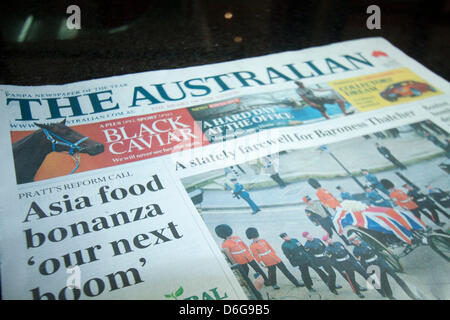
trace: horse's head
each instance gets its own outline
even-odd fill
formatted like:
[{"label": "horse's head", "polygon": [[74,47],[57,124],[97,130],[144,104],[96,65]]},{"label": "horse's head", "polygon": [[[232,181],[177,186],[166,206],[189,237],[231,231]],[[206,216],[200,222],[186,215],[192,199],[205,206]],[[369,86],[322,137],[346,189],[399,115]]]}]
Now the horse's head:
[{"label": "horse's head", "polygon": [[71,154],[78,153],[86,153],[92,156],[96,155],[104,151],[104,145],[88,137],[84,136],[78,132],[70,128],[65,125],[65,118],[62,122],[48,125],[36,123],[34,124],[42,129],[46,137],[52,145],[52,150],[59,152],[67,151]]}]

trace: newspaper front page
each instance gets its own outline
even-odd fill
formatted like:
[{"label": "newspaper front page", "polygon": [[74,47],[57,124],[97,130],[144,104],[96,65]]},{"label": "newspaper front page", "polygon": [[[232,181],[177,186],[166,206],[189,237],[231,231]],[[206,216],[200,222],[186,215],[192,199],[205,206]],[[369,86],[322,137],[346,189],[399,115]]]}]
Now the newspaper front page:
[{"label": "newspaper front page", "polygon": [[450,299],[449,169],[450,84],[415,61],[381,38],[368,38],[319,47],[205,66],[140,73],[55,86],[26,87],[1,85],[1,163],[5,175],[1,188],[1,284],[3,299],[63,300],[96,299],[222,300],[231,299]]}]

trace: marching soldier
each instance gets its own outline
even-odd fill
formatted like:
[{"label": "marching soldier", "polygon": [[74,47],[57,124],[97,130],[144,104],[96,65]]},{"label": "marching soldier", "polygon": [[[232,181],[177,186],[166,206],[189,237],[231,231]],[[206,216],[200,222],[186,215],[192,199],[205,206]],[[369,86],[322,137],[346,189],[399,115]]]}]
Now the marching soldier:
[{"label": "marching soldier", "polygon": [[218,237],[224,239],[222,247],[226,255],[229,259],[231,263],[236,263],[240,265],[240,271],[244,277],[248,277],[249,269],[248,264],[259,274],[263,277],[265,283],[268,284],[269,280],[266,275],[262,269],[252,256],[248,246],[244,243],[240,237],[231,235],[233,232],[231,227],[226,224],[223,224],[216,226],[215,231]]},{"label": "marching soldier", "polygon": [[370,173],[369,172],[367,169],[361,169],[361,171],[365,177],[365,178],[370,185],[373,190],[377,189],[382,192],[386,195],[389,196],[389,192],[386,188],[385,189],[381,183],[375,175]]},{"label": "marching soldier", "polygon": [[391,152],[389,149],[383,146],[378,143],[376,143],[376,147],[379,152],[388,160],[401,170],[405,170],[407,169],[405,165],[400,162]]},{"label": "marching soldier", "polygon": [[319,238],[313,238],[310,234],[306,231],[302,233],[303,237],[307,239],[304,245],[305,250],[313,257],[313,262],[318,266],[323,268],[328,275],[328,280],[327,284],[330,290],[333,294],[338,295],[337,289],[341,287],[336,285],[336,276],[335,272],[332,267],[330,260],[325,253],[326,247]]},{"label": "marching soldier", "polygon": [[304,196],[303,200],[306,204],[305,213],[308,217],[316,226],[321,226],[331,237],[333,234],[334,226],[329,213],[327,211],[322,204],[317,201],[313,201],[309,196]]},{"label": "marching soldier", "polygon": [[354,245],[353,253],[356,258],[367,271],[370,266],[374,266],[378,268],[380,272],[379,275],[380,292],[390,299],[395,299],[391,288],[388,281],[387,275],[390,275],[401,287],[410,298],[417,301],[417,298],[407,285],[386,262],[386,261],[377,255],[375,250],[371,248],[368,244],[364,242],[359,240],[356,236],[353,236],[349,239]]},{"label": "marching soldier", "polygon": [[421,219],[421,212],[432,221],[434,222],[432,217],[425,211],[418,206],[406,193],[399,189],[395,189],[394,184],[390,180],[386,179],[382,179],[381,182],[384,187],[390,191],[390,197],[395,200],[396,204],[402,208],[408,210],[413,213],[416,218]]},{"label": "marching soldier", "polygon": [[392,204],[387,200],[382,197],[379,193],[370,186],[365,186],[366,196],[368,199],[371,205],[379,207],[383,207],[392,208]]},{"label": "marching soldier", "polygon": [[407,194],[418,206],[422,210],[426,210],[431,213],[432,221],[436,224],[440,226],[445,225],[440,220],[438,215],[438,211],[442,213],[446,214],[446,212],[440,208],[434,203],[432,199],[423,194],[419,190],[412,188],[409,184],[404,184],[403,187],[407,190]]},{"label": "marching soldier", "polygon": [[333,242],[329,236],[325,235],[322,239],[327,245],[325,253],[329,258],[332,262],[332,264],[350,285],[354,293],[360,298],[365,298],[361,291],[366,291],[367,289],[361,287],[356,281],[355,276],[355,272],[358,272],[365,279],[369,278],[364,270],[342,244],[338,242]]},{"label": "marching soldier", "polygon": [[269,175],[271,179],[275,181],[279,186],[281,189],[285,188],[287,184],[285,182],[280,176],[278,170],[279,172],[279,160],[277,156],[268,155],[264,157],[262,157],[261,161],[263,165],[265,173]]},{"label": "marching soldier", "polygon": [[355,200],[353,196],[347,191],[344,190],[341,186],[337,186],[336,188],[340,193],[341,199],[344,200]]},{"label": "marching soldier", "polygon": [[[311,178],[306,181],[310,184],[310,186],[316,189],[316,195],[321,203],[323,205],[327,212],[331,212],[329,219],[323,219],[320,223],[331,237],[332,233],[331,230],[336,230],[333,223],[332,224],[332,219],[336,211],[336,208],[341,206],[340,202],[326,189],[322,187],[320,183],[315,179]],[[340,235],[341,239],[347,244],[348,241],[345,236]]]},{"label": "marching soldier", "polygon": [[310,186],[316,190],[316,195],[321,203],[327,208],[332,209],[333,215],[335,212],[336,208],[341,206],[339,201],[326,189],[322,187],[320,183],[315,179],[311,178],[310,177],[307,181],[310,185]]},{"label": "marching soldier", "polygon": [[[450,195],[446,192],[439,188],[436,188],[430,185],[425,186],[428,190],[429,196],[433,199],[443,207],[447,209],[450,208]],[[449,218],[450,218],[447,214],[446,212],[445,215]]]},{"label": "marching soldier", "polygon": [[274,250],[266,240],[259,238],[259,234],[256,228],[251,227],[246,230],[246,234],[248,239],[252,240],[252,244],[250,245],[250,249],[253,255],[258,262],[264,266],[268,268],[268,276],[270,285],[275,289],[281,289],[277,284],[276,275],[276,269],[278,268],[296,287],[300,287],[305,286],[300,282],[291,274],[282,261],[276,254]]},{"label": "marching soldier", "polygon": [[243,199],[248,203],[252,210],[252,214],[255,214],[261,210],[256,204],[250,197],[250,194],[245,190],[243,185],[238,182],[236,178],[232,178],[230,181],[234,184],[233,196],[238,198],[242,198]]},{"label": "marching soldier", "polygon": [[282,245],[282,250],[285,255],[293,267],[298,267],[301,273],[302,279],[306,287],[311,293],[316,292],[313,288],[313,283],[309,272],[309,268],[312,268],[320,277],[327,285],[329,276],[314,263],[312,258],[306,251],[302,244],[296,239],[289,236],[285,233],[281,233],[280,236],[284,241]]},{"label": "marching soldier", "polygon": [[438,139],[438,138],[427,131],[425,131],[425,133],[426,139],[430,141],[435,145],[445,151],[446,157],[449,158],[450,158],[450,154],[448,148],[448,144],[446,144]]}]

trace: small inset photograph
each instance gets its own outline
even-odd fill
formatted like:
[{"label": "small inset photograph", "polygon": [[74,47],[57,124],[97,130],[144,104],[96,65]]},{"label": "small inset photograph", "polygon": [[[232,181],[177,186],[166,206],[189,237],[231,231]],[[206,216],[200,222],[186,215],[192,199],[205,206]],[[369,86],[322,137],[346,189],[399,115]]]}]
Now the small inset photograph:
[{"label": "small inset photograph", "polygon": [[386,89],[381,92],[380,96],[389,101],[394,102],[403,97],[415,97],[420,96],[424,93],[429,92],[436,92],[437,90],[433,87],[427,83],[410,80],[406,80],[392,84],[386,87]]},{"label": "small inset photograph", "polygon": [[30,126],[32,130],[14,130],[10,131],[17,184],[21,184],[55,178],[101,168],[105,168],[122,164],[161,156],[203,146],[209,144],[186,109],[178,109],[141,116],[136,116],[85,124],[72,124],[70,119],[57,122],[53,121],[45,123],[37,122]]},{"label": "small inset photograph", "polygon": [[330,82],[330,85],[348,101],[356,106],[359,111],[367,111],[390,106],[398,104],[411,102],[432,97],[444,93],[407,68],[399,68],[383,72],[351,78],[343,79]]},{"label": "small inset photograph", "polygon": [[438,299],[450,299],[450,283],[448,276],[450,269],[450,153],[449,134],[433,122],[427,120],[326,145],[311,148],[285,151],[243,163],[185,178],[182,183],[233,272],[250,299]]},{"label": "small inset photograph", "polygon": [[[90,168],[90,164],[86,165],[90,157],[94,157],[103,153],[105,149],[104,144],[98,141],[89,134],[85,134],[66,125],[66,119],[58,123],[35,123],[37,129],[33,131],[15,131],[11,132],[12,146],[17,184],[27,183],[43,179],[65,175],[86,170]],[[81,170],[80,168],[82,159],[87,159],[83,163]]]},{"label": "small inset photograph", "polygon": [[352,114],[356,109],[338,93],[326,83],[311,85],[307,85],[300,81],[295,81],[292,89],[245,96],[211,104],[192,107],[188,109],[190,113],[206,137],[211,142],[221,142],[266,129],[304,124]]}]

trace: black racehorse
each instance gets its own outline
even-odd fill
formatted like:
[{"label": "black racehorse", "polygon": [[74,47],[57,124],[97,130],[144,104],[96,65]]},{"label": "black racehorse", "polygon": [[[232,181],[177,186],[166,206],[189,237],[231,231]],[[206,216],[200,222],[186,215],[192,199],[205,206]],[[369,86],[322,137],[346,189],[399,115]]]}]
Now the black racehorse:
[{"label": "black racehorse", "polygon": [[[34,180],[36,173],[42,164],[46,156],[52,152],[67,152],[75,158],[80,153],[86,153],[92,156],[96,155],[104,151],[104,145],[85,136],[65,125],[65,118],[62,122],[54,124],[43,124],[35,123],[40,129],[27,136],[13,144],[13,151],[17,182],[19,184],[35,181]],[[76,166],[72,173],[78,168],[79,159]]]}]

